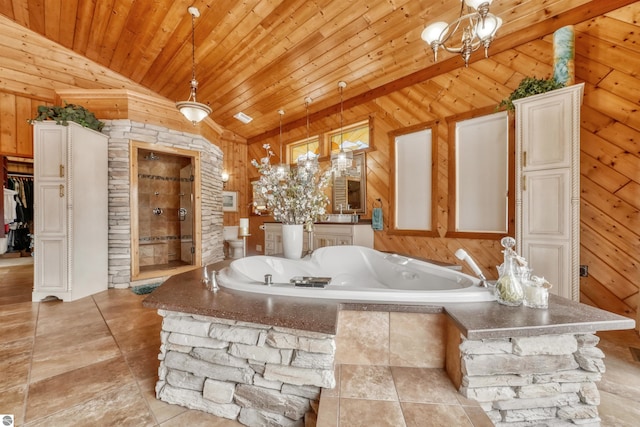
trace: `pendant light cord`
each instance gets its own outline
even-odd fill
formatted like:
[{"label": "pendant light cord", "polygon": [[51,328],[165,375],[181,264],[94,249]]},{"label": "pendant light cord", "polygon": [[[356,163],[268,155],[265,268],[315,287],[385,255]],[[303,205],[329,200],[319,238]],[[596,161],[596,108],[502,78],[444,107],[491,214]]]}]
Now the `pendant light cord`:
[{"label": "pendant light cord", "polygon": [[[192,13],[192,66],[192,81],[196,81],[195,72],[195,17]],[[194,90],[195,92],[195,87]]]}]

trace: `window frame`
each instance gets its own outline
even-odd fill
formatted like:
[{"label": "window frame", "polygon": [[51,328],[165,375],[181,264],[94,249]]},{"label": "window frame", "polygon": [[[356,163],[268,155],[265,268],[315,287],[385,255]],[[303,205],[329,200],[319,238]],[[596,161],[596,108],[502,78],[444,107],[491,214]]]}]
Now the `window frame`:
[{"label": "window frame", "polygon": [[[395,130],[388,133],[390,146],[390,218],[388,234],[393,235],[397,235],[431,237],[438,237],[437,222],[438,178],[438,174],[436,165],[438,157],[438,121],[431,121],[412,126]],[[430,129],[431,135],[431,193],[429,210],[431,218],[429,230],[423,229],[414,229],[398,228],[397,223],[398,216],[397,207],[397,172],[399,168],[396,164],[397,160],[397,147],[396,138],[401,136],[419,132]]]},{"label": "window frame", "polygon": [[498,112],[494,107],[486,107],[445,118],[448,128],[448,218],[446,238],[464,238],[475,239],[498,240],[507,235],[513,236],[515,231],[515,167],[514,163],[515,147],[514,115],[507,112],[507,158],[506,231],[502,232],[479,231],[457,230],[457,214],[458,204],[457,185],[458,169],[456,148],[458,144],[456,128],[458,123],[464,121],[494,114]]}]

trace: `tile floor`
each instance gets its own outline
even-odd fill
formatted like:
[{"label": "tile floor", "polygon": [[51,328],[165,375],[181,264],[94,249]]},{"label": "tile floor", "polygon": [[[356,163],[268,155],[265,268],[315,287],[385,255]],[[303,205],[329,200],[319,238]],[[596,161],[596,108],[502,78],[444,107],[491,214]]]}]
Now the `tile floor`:
[{"label": "tile floor", "polygon": [[[98,425],[141,426],[239,426],[239,423],[155,400],[154,392],[158,363],[160,320],[155,311],[141,306],[143,298],[127,290],[111,290],[73,302],[30,302],[34,267],[30,265],[3,266],[0,262],[0,414],[14,414],[16,425],[57,427]],[[480,409],[457,394],[442,370],[351,365],[341,365],[338,370],[338,389],[323,391],[318,426],[444,426],[483,425]],[[640,418],[640,362],[634,359],[629,347],[640,349],[640,339],[634,330],[601,333],[601,347],[606,355],[607,371],[600,382],[602,426],[638,426]],[[363,387],[362,378],[367,378],[367,386]]]}]

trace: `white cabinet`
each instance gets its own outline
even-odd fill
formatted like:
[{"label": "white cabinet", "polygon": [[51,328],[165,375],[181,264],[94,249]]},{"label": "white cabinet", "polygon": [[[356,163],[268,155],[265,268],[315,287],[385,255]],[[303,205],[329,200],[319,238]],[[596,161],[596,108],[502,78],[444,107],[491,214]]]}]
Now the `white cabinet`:
[{"label": "white cabinet", "polygon": [[580,195],[579,180],[580,110],[584,84],[579,84],[514,101],[516,108],[516,238],[519,252],[527,259],[534,274],[545,277],[554,287],[551,291],[564,297],[579,301],[579,218]]},{"label": "white cabinet", "polygon": [[[352,245],[363,246],[373,248],[373,243],[374,239],[371,224],[315,224],[313,235],[313,248],[318,248],[327,246],[344,245]],[[265,255],[274,255],[283,253],[281,223],[264,223],[265,231]],[[304,237],[303,252],[308,251],[308,233],[304,232]]]},{"label": "white cabinet", "polygon": [[107,136],[74,123],[64,126],[45,121],[34,124],[34,283],[32,300],[37,302],[52,295],[66,301],[78,299],[108,289],[108,171]]}]

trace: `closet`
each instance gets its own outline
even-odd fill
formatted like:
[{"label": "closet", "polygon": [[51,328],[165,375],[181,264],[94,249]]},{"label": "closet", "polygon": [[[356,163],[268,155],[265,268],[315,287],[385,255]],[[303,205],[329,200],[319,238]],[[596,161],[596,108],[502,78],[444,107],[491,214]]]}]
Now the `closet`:
[{"label": "closet", "polygon": [[514,101],[516,109],[516,238],[519,253],[527,259],[534,274],[545,277],[553,286],[550,292],[579,302],[580,208],[580,112],[585,83],[581,83]]},{"label": "closet", "polygon": [[56,297],[65,301],[78,299],[108,289],[108,167],[107,136],[74,123],[64,126],[45,121],[34,124],[34,286],[32,301],[39,301],[48,297]]},{"label": "closet", "polygon": [[3,196],[0,200],[0,216],[4,219],[0,232],[0,257],[17,257],[30,255],[32,243],[31,238],[31,229],[33,218],[33,159],[8,156],[2,156],[2,165]]}]

